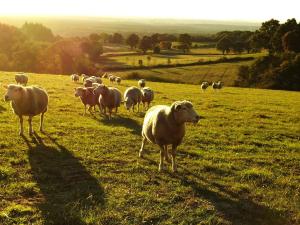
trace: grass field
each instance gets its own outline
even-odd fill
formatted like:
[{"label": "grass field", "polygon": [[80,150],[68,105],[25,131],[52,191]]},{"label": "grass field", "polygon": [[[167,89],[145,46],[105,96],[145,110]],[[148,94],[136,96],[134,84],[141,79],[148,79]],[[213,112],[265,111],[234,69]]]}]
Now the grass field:
[{"label": "grass field", "polygon": [[[0,100],[0,224],[73,224],[197,224],[270,225],[299,224],[300,220],[300,170],[299,166],[300,158],[300,121],[299,117],[300,105],[300,93],[296,92],[233,88],[226,87],[217,93],[210,89],[203,93],[195,85],[148,82],[148,86],[152,87],[156,94],[154,104],[169,104],[178,99],[191,100],[199,114],[205,117],[198,125],[187,125],[187,133],[183,143],[178,149],[178,173],[172,174],[169,164],[166,171],[158,173],[159,148],[148,143],[146,159],[138,159],[141,138],[140,134],[144,113],[128,113],[123,106],[111,122],[97,114],[83,116],[83,107],[79,99],[74,97],[73,90],[77,85],[71,82],[69,76],[29,74],[30,84],[40,85],[48,91],[50,98],[49,109],[45,117],[45,133],[36,132],[33,136],[18,137],[17,117],[11,112],[10,105]],[[13,82],[13,73],[0,72],[1,85]],[[136,81],[124,81],[120,88],[122,93],[127,86],[136,85]],[[34,120],[34,128],[38,127],[38,116]],[[1,87],[0,96],[6,91]]]}]

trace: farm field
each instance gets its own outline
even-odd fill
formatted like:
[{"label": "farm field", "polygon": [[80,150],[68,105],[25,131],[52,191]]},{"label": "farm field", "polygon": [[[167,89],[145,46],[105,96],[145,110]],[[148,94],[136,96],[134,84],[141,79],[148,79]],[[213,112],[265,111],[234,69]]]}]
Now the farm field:
[{"label": "farm field", "polygon": [[[300,92],[234,88],[228,87],[215,92],[210,88],[202,93],[198,85],[146,82],[156,92],[154,104],[171,104],[174,100],[184,99],[192,101],[199,114],[205,118],[196,125],[188,125],[186,136],[177,153],[178,173],[172,173],[169,164],[165,171],[158,173],[159,147],[150,144],[146,145],[147,152],[146,159],[138,159],[141,137],[141,129],[144,113],[127,112],[123,106],[110,122],[98,113],[83,115],[83,106],[78,98],[74,97],[74,88],[80,85],[71,82],[69,76],[41,74],[29,74],[29,83],[44,87],[48,92],[50,100],[49,109],[45,116],[45,133],[36,132],[31,138],[27,133],[24,137],[18,136],[18,121],[7,102],[0,100],[0,224],[10,225],[15,224],[73,224],[183,224],[284,225],[300,223],[300,167],[300,117]],[[1,85],[14,82],[14,73],[0,72]],[[174,72],[186,69],[190,69],[184,79],[192,79],[190,74],[209,69],[204,67],[175,68]],[[124,80],[119,87],[122,92],[129,86],[138,84],[135,80]],[[163,77],[170,73],[170,69],[157,71]],[[33,126],[37,130],[39,118],[35,116]],[[0,88],[1,99],[5,92],[4,88]],[[146,71],[150,74],[156,71]]]},{"label": "farm field", "polygon": [[128,71],[116,72],[112,72],[115,74],[122,77],[127,78],[144,78],[148,80],[166,82],[180,83],[199,84],[203,81],[207,81],[211,82],[215,81],[222,80],[226,86],[232,86],[237,77],[238,70],[241,65],[249,65],[253,61],[242,61],[244,62],[225,63],[221,63],[208,65],[186,66],[182,67],[149,69],[140,69]]}]

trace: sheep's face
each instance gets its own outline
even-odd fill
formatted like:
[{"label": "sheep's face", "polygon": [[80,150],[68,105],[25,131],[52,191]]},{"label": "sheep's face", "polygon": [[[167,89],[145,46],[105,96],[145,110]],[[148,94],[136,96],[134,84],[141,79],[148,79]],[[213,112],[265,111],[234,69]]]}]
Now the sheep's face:
[{"label": "sheep's face", "polygon": [[82,88],[75,88],[75,97],[79,97],[83,96],[84,92],[84,89]]},{"label": "sheep's face", "polygon": [[171,109],[175,118],[175,120],[179,123],[183,123],[188,122],[197,123],[200,119],[200,117],[194,109],[192,103],[188,101],[177,101],[172,104]]},{"label": "sheep's face", "polygon": [[10,101],[20,99],[22,96],[23,87],[19,85],[9,85],[5,88],[7,88],[7,91],[4,97],[5,102],[6,101]]},{"label": "sheep's face", "polygon": [[100,95],[101,93],[101,95],[105,94],[108,90],[108,89],[105,85],[101,84],[97,84],[97,86],[94,90],[93,93],[96,95]]},{"label": "sheep's face", "polygon": [[124,105],[127,110],[131,110],[129,109],[133,106],[133,102],[132,99],[126,98],[125,97],[124,104]]}]

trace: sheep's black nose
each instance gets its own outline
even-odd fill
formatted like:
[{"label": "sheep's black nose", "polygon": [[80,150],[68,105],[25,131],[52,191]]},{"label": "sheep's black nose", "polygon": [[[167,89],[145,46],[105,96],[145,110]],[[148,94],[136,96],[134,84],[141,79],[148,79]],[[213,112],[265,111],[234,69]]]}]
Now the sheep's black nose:
[{"label": "sheep's black nose", "polygon": [[196,117],[197,122],[198,121],[199,121],[201,117],[198,115]]}]

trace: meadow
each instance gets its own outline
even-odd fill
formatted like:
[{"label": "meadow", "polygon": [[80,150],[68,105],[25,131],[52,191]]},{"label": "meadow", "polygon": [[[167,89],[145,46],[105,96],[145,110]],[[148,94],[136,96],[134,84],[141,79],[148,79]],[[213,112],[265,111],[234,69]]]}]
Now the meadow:
[{"label": "meadow", "polygon": [[[0,100],[0,224],[56,224],[190,224],[220,224],[251,225],[256,224],[267,225],[299,224],[300,220],[300,167],[300,135],[300,93],[296,92],[234,88],[228,87],[216,92],[210,88],[202,93],[198,85],[151,82],[146,83],[155,91],[155,100],[153,104],[169,104],[178,99],[191,100],[199,114],[205,118],[196,125],[187,125],[187,132],[183,143],[178,150],[178,173],[172,173],[169,164],[166,171],[158,173],[159,147],[150,144],[146,145],[147,153],[144,160],[137,157],[141,142],[141,128],[144,112],[135,113],[127,112],[123,106],[111,122],[97,113],[83,115],[83,106],[78,98],[74,97],[74,88],[80,85],[71,82],[69,76],[41,74],[29,74],[29,83],[44,87],[48,92],[50,98],[49,109],[45,117],[45,133],[36,132],[33,136],[18,137],[18,120],[7,103]],[[14,82],[14,73],[0,72],[1,85]],[[136,80],[124,80],[118,88],[123,92],[127,86],[137,85]],[[33,125],[37,131],[39,118],[35,116]],[[4,96],[5,90],[1,87],[0,96]]]}]

